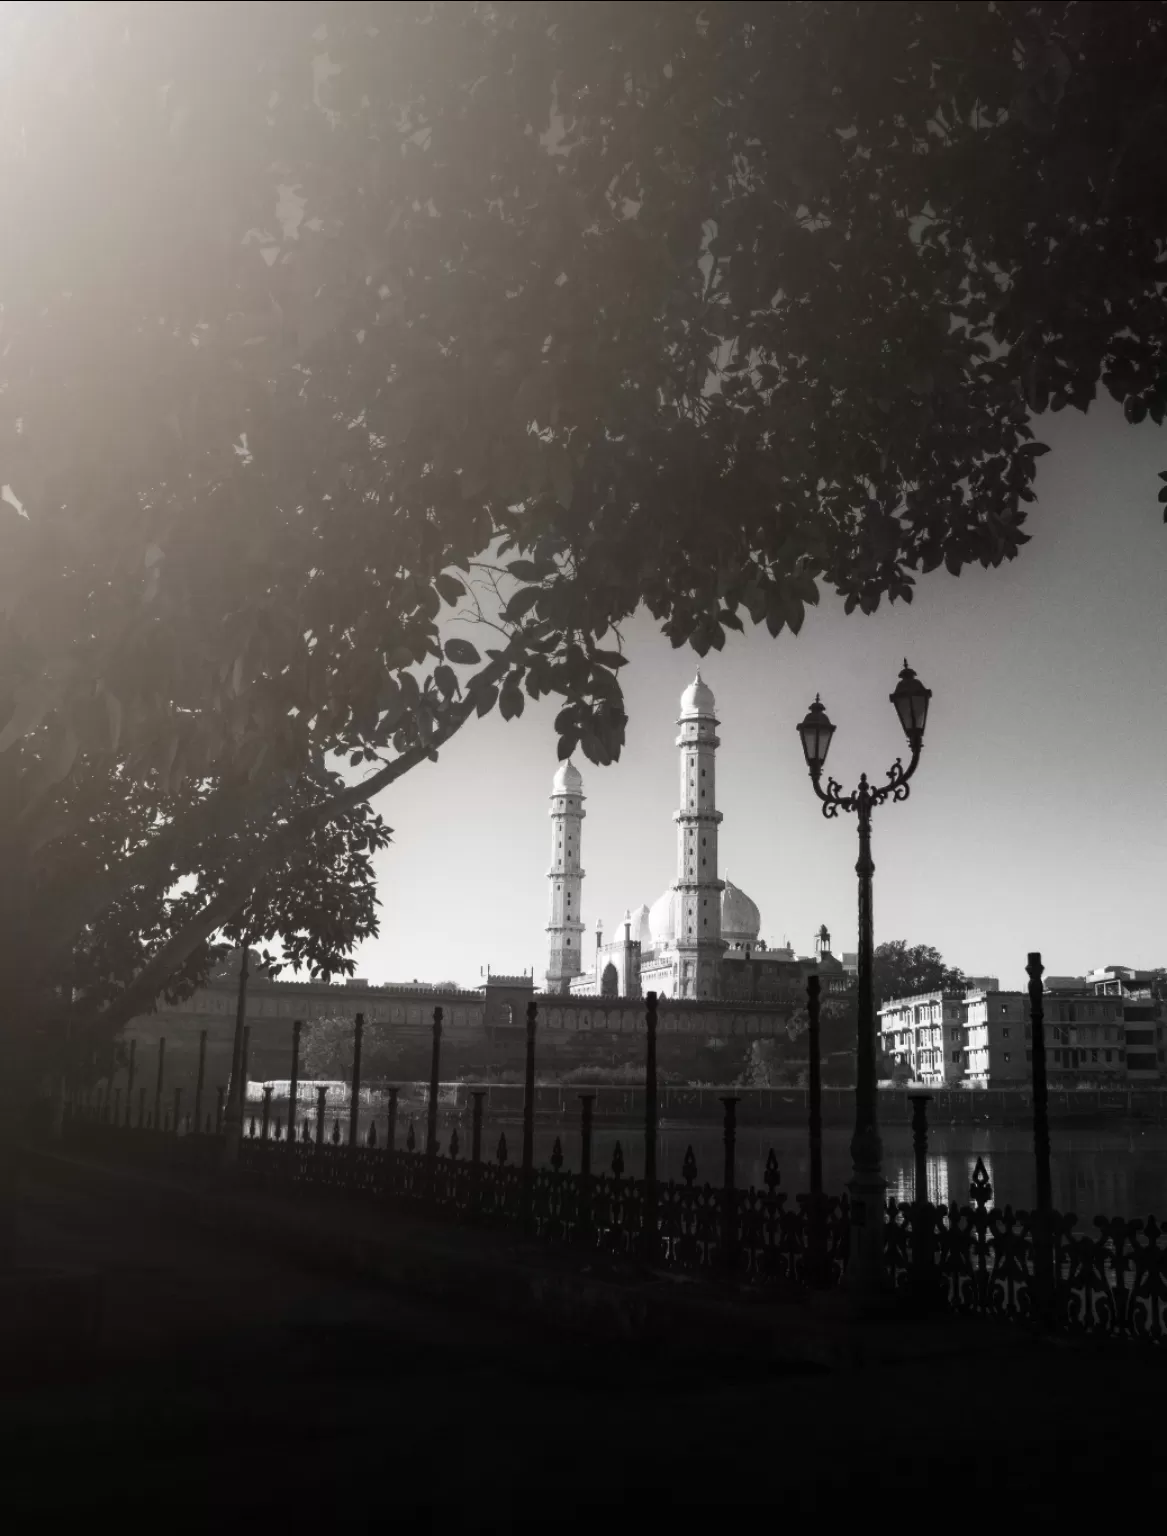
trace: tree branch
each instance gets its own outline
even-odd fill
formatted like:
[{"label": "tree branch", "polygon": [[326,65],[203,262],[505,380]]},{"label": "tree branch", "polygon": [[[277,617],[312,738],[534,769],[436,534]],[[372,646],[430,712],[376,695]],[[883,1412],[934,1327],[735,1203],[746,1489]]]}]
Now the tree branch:
[{"label": "tree branch", "polygon": [[104,1035],[114,1034],[137,1014],[152,1006],[168,979],[199,945],[240,910],[264,874],[285,857],[294,865],[307,857],[306,840],[336,816],[372,797],[425,759],[451,738],[476,710],[479,687],[493,684],[506,672],[519,646],[518,636],[505,652],[478,672],[462,700],[452,705],[434,737],[403,752],[383,769],[326,801],[297,815],[269,837],[259,850],[185,926],[157,951],[120,996],[84,1023],[87,1030]]}]

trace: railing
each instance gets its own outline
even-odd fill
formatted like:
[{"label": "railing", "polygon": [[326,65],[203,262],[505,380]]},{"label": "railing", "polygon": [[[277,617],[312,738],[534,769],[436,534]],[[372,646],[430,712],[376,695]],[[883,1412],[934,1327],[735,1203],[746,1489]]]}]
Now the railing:
[{"label": "railing", "polygon": [[[515,1097],[523,1117],[521,1164],[511,1161],[504,1132],[491,1162],[481,1157],[485,1089],[469,1090],[474,1103],[470,1155],[465,1157],[455,1128],[443,1155],[437,1140],[442,1008],[434,1009],[434,1043],[424,1150],[410,1121],[403,1149],[398,1146],[398,1089],[391,1087],[383,1145],[374,1121],[361,1145],[353,1112],[345,1140],[336,1114],[328,1135],[328,1092],[318,1084],[314,1136],[306,1119],[295,1142],[281,1136],[270,1085],[241,1145],[235,1176],[253,1188],[297,1195],[341,1191],[380,1205],[421,1212],[453,1224],[518,1231],[550,1244],[633,1259],[652,1268],[717,1274],[762,1288],[829,1288],[840,1285],[850,1258],[851,1228],[848,1200],[821,1191],[822,1092],[818,1071],[818,977],[808,979],[811,1192],[788,1198],[771,1149],[760,1188],[738,1189],[734,1173],[738,1096],[723,1096],[725,1168],[720,1187],[700,1182],[693,1149],[687,1150],[680,1181],[625,1177],[622,1147],[617,1142],[609,1173],[592,1173],[591,1144],[596,1091],[581,1092],[581,1171],[565,1172],[558,1138],[548,1168],[533,1166],[537,1003],[528,1003],[526,1081]],[[1096,1217],[1096,1235],[1077,1231],[1077,1215],[1051,1210],[1040,955],[1030,955],[1030,1009],[1034,1043],[1033,1110],[1038,1202],[1032,1213],[993,1205],[989,1175],[978,1157],[966,1205],[888,1201],[884,1215],[884,1273],[889,1285],[919,1307],[1039,1323],[1045,1327],[1162,1342],[1167,1324],[1167,1236],[1159,1221]],[[223,1090],[218,1089],[213,1135],[201,1114],[203,1074],[195,1094],[194,1134],[180,1134],[181,1090],[165,1113],[161,1053],[152,1112],[147,1112],[145,1088],[139,1090],[136,1125],[131,1128],[132,1055],[124,1115],[119,1100],[74,1105],[65,1133],[86,1150],[148,1166],[205,1174],[223,1166]],[[628,1099],[643,1116],[647,1167],[654,1167],[660,1100],[655,1073],[656,997],[645,997],[648,1052],[645,1086]],[[912,1096],[917,1192],[924,1192],[928,1095]],[[351,1091],[356,1104],[361,1094],[358,1050]]]},{"label": "railing", "polygon": [[[848,1199],[784,1192],[774,1152],[768,1157],[763,1188],[727,1189],[701,1181],[691,1148],[680,1180],[656,1181],[655,1232],[645,1233],[645,1181],[626,1176],[619,1143],[607,1173],[566,1172],[558,1142],[548,1166],[531,1170],[527,1203],[524,1169],[511,1160],[504,1133],[490,1162],[465,1157],[455,1131],[446,1150],[430,1157],[417,1145],[348,1145],[334,1120],[332,1133],[320,1143],[246,1136],[241,1147],[237,1178],[255,1191],[285,1191],[295,1198],[340,1191],[385,1207],[429,1214],[451,1225],[520,1232],[553,1245],[600,1252],[670,1271],[717,1274],[776,1291],[836,1288],[843,1280],[850,1240]],[[1094,1233],[1078,1231],[1076,1215],[1051,1212],[1051,1294],[1041,1301],[1035,1213],[993,1205],[993,1189],[979,1158],[966,1205],[887,1201],[885,1268],[892,1288],[934,1310],[1048,1324],[1072,1333],[1091,1333],[1162,1342],[1167,1331],[1167,1234],[1159,1221],[1096,1217]],[[74,1117],[66,1134],[80,1149],[162,1170],[209,1173],[221,1163],[223,1137],[138,1130]]]}]

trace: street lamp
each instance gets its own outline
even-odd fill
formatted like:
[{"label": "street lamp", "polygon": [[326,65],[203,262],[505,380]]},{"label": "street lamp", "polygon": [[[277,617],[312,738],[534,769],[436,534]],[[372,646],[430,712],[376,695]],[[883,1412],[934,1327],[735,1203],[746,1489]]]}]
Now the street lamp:
[{"label": "street lamp", "polygon": [[909,796],[908,784],[918,765],[931,692],[923,686],[906,661],[891,698],[912,753],[906,770],[898,757],[882,786],[870,786],[864,773],[855,792],[845,796],[838,781],[828,778],[825,791],[820,782],[834,729],[818,696],[798,728],[814,790],[823,803],[823,815],[832,819],[841,810],[857,812],[859,833],[858,884],[859,940],[856,1116],[851,1148],[853,1171],[850,1184],[851,1238],[848,1285],[859,1298],[870,1297],[883,1289],[883,1232],[886,1183],[882,1171],[882,1145],[878,1127],[875,1016],[873,994],[873,949],[871,812],[886,800],[902,801]]}]

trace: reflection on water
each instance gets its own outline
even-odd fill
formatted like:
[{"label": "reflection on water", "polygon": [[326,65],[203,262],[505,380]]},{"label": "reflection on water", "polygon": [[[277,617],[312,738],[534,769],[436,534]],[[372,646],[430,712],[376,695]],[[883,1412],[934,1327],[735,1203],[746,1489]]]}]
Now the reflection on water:
[{"label": "reflection on water", "polygon": [[[1052,1196],[1056,1209],[1075,1212],[1086,1222],[1096,1214],[1131,1216],[1167,1215],[1167,1127],[1055,1134],[1051,1160]],[[993,1202],[1030,1209],[1036,1196],[1032,1135],[1024,1130],[945,1127],[930,1134],[927,1167],[928,1199],[934,1203],[968,1203],[970,1180],[979,1155],[983,1160],[993,1186]],[[737,1132],[736,1175],[738,1185],[764,1187],[764,1171],[769,1148],[775,1149],[783,1189],[792,1196],[809,1188],[809,1157],[805,1133],[793,1128],[748,1129]],[[686,1147],[693,1145],[700,1183],[721,1184],[725,1158],[720,1130],[712,1127],[661,1131],[657,1161],[659,1177],[680,1179]],[[910,1129],[896,1127],[883,1131],[885,1174],[891,1195],[904,1201],[914,1198],[914,1159]],[[597,1127],[593,1134],[593,1170],[608,1170],[616,1140],[620,1140],[627,1175],[643,1173],[643,1139],[639,1128]],[[849,1131],[825,1129],[823,1136],[823,1178],[826,1191],[841,1193],[850,1177]],[[566,1167],[579,1168],[580,1138],[578,1130],[560,1133]],[[557,1132],[536,1127],[535,1161],[548,1161]],[[517,1159],[522,1143],[518,1127],[507,1128],[509,1152]],[[484,1136],[484,1150],[494,1151],[498,1129]]]},{"label": "reflection on water", "polygon": [[[1142,1218],[1153,1213],[1167,1219],[1167,1127],[1132,1127],[1052,1134],[1052,1195],[1055,1209],[1075,1212],[1086,1224],[1096,1214]],[[993,1202],[1028,1209],[1036,1198],[1032,1134],[1028,1130],[949,1126],[930,1130],[927,1166],[928,1198],[933,1202],[968,1203],[970,1179],[978,1156],[982,1157],[993,1187]],[[736,1152],[737,1185],[763,1187],[768,1150],[775,1149],[782,1189],[792,1196],[809,1188],[809,1157],[805,1132],[793,1127],[738,1129]],[[680,1179],[686,1148],[693,1146],[700,1183],[721,1184],[725,1165],[721,1131],[714,1126],[661,1130],[657,1155],[658,1177]],[[626,1175],[639,1176],[643,1173],[643,1140],[641,1126],[596,1126],[593,1133],[592,1171],[609,1171],[616,1142],[620,1142]],[[884,1168],[890,1194],[900,1200],[914,1199],[914,1159],[909,1126],[884,1128]],[[827,1127],[823,1133],[823,1182],[827,1193],[842,1193],[850,1176],[849,1131]],[[566,1169],[578,1170],[580,1158],[579,1124],[561,1127],[535,1126],[535,1164],[548,1164],[558,1136]],[[512,1122],[483,1125],[483,1156],[493,1160],[501,1133],[506,1135],[509,1162],[521,1159],[521,1126]],[[439,1111],[439,1142],[446,1152],[452,1128],[457,1127],[462,1157],[470,1155],[470,1115]],[[403,1112],[398,1124],[398,1147],[404,1147],[411,1114]],[[425,1145],[424,1111],[414,1122],[418,1150]],[[382,1146],[387,1122],[382,1112],[375,1117]],[[361,1139],[367,1134],[369,1116],[362,1114]],[[307,1116],[312,1134],[315,1116]]]}]

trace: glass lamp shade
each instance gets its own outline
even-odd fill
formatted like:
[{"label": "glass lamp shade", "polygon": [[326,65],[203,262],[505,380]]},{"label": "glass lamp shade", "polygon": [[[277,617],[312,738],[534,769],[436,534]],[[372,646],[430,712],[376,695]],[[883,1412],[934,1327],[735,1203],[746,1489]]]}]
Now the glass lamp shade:
[{"label": "glass lamp shade", "polygon": [[920,681],[906,659],[895,690],[889,697],[895,707],[902,727],[909,741],[923,736],[931,693]]},{"label": "glass lamp shade", "polygon": [[818,695],[809,709],[806,716],[797,728],[800,736],[807,765],[813,775],[823,769],[835,727],[829,719]]}]

